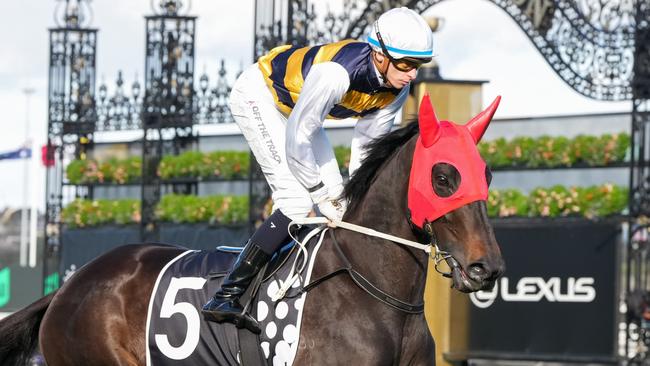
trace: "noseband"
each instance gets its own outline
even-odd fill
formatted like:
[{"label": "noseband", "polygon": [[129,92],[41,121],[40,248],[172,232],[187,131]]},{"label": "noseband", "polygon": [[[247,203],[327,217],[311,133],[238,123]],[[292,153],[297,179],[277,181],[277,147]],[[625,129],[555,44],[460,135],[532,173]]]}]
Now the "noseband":
[{"label": "noseband", "polygon": [[[424,232],[426,233],[425,237],[429,238],[430,244],[435,250],[429,252],[429,256],[434,262],[434,267],[436,271],[444,277],[448,278],[452,278],[452,274],[453,270],[461,268],[459,264],[451,254],[447,251],[441,250],[438,246],[434,231],[431,223],[427,221],[424,226]],[[442,261],[446,261],[451,271],[445,272],[438,267]],[[409,218],[409,222],[412,228],[416,231],[422,232]]]}]

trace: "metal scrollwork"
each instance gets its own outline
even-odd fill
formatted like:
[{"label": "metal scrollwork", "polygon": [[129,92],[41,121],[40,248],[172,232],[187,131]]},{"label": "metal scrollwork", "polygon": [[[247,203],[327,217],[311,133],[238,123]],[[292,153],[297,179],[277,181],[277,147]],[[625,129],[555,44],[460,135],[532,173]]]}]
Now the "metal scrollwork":
[{"label": "metal scrollwork", "polygon": [[557,74],[576,91],[588,97],[600,100],[628,100],[632,98],[631,82],[633,74],[634,56],[634,25],[633,12],[629,5],[632,1],[613,1],[585,0],[576,2],[565,0],[492,0],[508,13],[528,36]]},{"label": "metal scrollwork", "polygon": [[235,122],[227,104],[231,88],[226,77],[227,73],[224,60],[221,60],[221,65],[218,73],[219,77],[214,88],[210,88],[210,81],[208,75],[204,73],[199,80],[199,87],[196,92],[194,110],[196,123],[201,124],[210,124]]},{"label": "metal scrollwork", "polygon": [[54,20],[58,27],[75,28],[80,28],[88,26],[92,21],[93,14],[92,9],[89,4],[91,0],[57,0],[58,3],[55,9],[55,15]]},{"label": "metal scrollwork", "polygon": [[633,85],[634,89],[634,95],[635,99],[650,100],[650,5],[646,2],[641,2],[638,6],[636,39],[635,66],[635,76]]},{"label": "metal scrollwork", "polygon": [[584,19],[596,29],[607,32],[615,32],[619,30],[627,30],[634,27],[635,10],[634,6],[636,2],[628,0],[575,0],[576,8]]},{"label": "metal scrollwork", "polygon": [[[135,130],[142,129],[143,90],[137,76],[131,86],[129,95],[125,89],[122,71],[119,71],[113,87],[113,93],[109,96],[109,88],[106,83],[102,82],[98,89],[96,97],[96,107],[97,119],[95,132]],[[231,89],[231,82],[228,77],[228,72],[222,59],[218,72],[218,76],[215,85],[211,85],[209,76],[205,72],[201,75],[194,91],[192,114],[192,123],[197,125],[202,124],[209,124],[230,123],[234,121],[228,105],[228,100]],[[54,108],[60,105],[52,103],[52,112],[60,113]]]},{"label": "metal scrollwork", "polygon": [[191,8],[191,0],[188,0],[188,5],[186,8],[182,0],[157,0],[158,4],[156,6],[156,0],[152,0],[150,5],[152,10],[155,14],[169,16],[174,16],[179,15],[182,10],[185,14],[189,12]]},{"label": "metal scrollwork", "polygon": [[114,94],[109,97],[106,84],[102,83],[98,89],[97,102],[97,117],[96,131],[132,130],[141,128],[141,123],[140,116],[142,105],[141,85],[136,78],[131,87],[131,96],[126,95],[123,86],[124,82],[122,76],[122,72],[119,70]]},{"label": "metal scrollwork", "polygon": [[636,216],[641,215],[650,217],[650,169],[647,165],[650,161],[650,151],[647,144],[647,138],[650,134],[650,6],[646,3],[638,6],[637,22],[638,26],[636,40],[638,45],[635,55],[636,61],[634,70],[635,76],[633,85],[634,91],[634,96],[632,116],[633,120],[632,127],[632,149],[631,159],[632,171],[630,205],[631,213]]},{"label": "metal scrollwork", "polygon": [[[635,41],[635,7],[639,0],[490,0],[509,14],[526,34],[557,74],[570,86],[578,92],[588,97],[600,100],[632,100],[631,80],[633,76]],[[294,11],[278,15],[274,20],[282,19],[273,25],[285,24],[292,29],[286,32],[278,29],[257,34],[256,53],[260,56],[268,48],[282,43],[305,44],[324,43],[346,38],[361,39],[374,20],[387,9],[404,5],[421,13],[443,0],[389,0],[343,1],[338,10],[328,8],[320,13],[305,0],[285,0]],[[316,26],[306,27],[308,21]]]},{"label": "metal scrollwork", "polygon": [[[574,89],[585,96],[601,100],[627,100],[632,98],[630,85],[634,61],[634,51],[633,30],[621,22],[614,22],[612,15],[600,16],[594,10],[587,20],[573,4],[567,1],[554,1],[544,0],[544,5],[534,6],[530,4],[543,2],[541,0],[495,0],[494,2],[508,12],[518,23],[558,75]],[[544,15],[539,15],[538,11],[543,11]],[[602,19],[610,19],[606,23]]]},{"label": "metal scrollwork", "polygon": [[146,54],[145,87],[143,106],[145,124],[153,123],[168,127],[192,125],[191,111],[193,102],[194,50],[195,17],[171,15],[146,16],[147,42]]}]

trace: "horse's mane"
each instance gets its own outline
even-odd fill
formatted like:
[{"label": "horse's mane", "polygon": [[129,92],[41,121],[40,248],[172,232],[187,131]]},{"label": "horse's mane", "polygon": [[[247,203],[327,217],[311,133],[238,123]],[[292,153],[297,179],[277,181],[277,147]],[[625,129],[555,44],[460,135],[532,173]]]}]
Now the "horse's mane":
[{"label": "horse's mane", "polygon": [[419,126],[417,122],[411,122],[404,127],[393,131],[377,138],[370,142],[366,147],[367,152],[366,157],[362,160],[361,165],[346,184],[344,190],[344,195],[348,202],[348,211],[355,211],[357,207],[367,192],[369,187],[374,181],[377,174],[380,169],[398,149],[398,147],[403,146],[408,140],[419,132]]}]

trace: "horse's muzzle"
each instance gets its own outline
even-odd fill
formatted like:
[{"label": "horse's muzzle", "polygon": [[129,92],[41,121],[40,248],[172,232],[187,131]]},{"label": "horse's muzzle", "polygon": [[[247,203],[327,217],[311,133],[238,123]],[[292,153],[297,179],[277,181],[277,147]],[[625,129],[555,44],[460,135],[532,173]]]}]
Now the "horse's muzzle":
[{"label": "horse's muzzle", "polygon": [[490,290],[494,287],[496,280],[502,272],[488,276],[473,276],[469,274],[456,262],[456,265],[451,266],[452,268],[452,288],[456,288],[459,292],[468,293],[484,290]]}]

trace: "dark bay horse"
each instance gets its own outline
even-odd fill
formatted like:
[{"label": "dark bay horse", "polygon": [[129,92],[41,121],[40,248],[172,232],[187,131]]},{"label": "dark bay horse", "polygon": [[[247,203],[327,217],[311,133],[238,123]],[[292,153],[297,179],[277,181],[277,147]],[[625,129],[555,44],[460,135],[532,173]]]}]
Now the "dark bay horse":
[{"label": "dark bay horse", "polygon": [[[487,217],[485,198],[477,198],[476,191],[484,196],[491,177],[475,147],[496,110],[497,101],[464,126],[437,120],[432,110],[421,110],[418,122],[388,134],[372,143],[362,166],[346,185],[345,192],[350,204],[345,221],[420,243],[436,243],[447,255],[453,287],[464,293],[491,288],[505,268],[500,251]],[[0,322],[0,365],[22,364],[38,345],[49,366],[68,365],[145,365],[145,325],[149,298],[161,267],[186,249],[157,245],[131,245],[118,248],[97,258],[83,267],[55,293],[43,298]],[[358,286],[347,276],[336,276],[312,289],[305,304],[295,365],[435,365],[435,347],[423,313],[411,314],[399,311],[374,298]],[[383,239],[343,229],[334,229],[338,243],[356,270],[376,286],[394,297],[410,303],[422,302],[429,256],[424,252]],[[341,267],[340,258],[333,248],[332,238],[327,236],[321,246],[312,277],[316,279]],[[450,143],[465,154],[455,159],[449,156],[423,158],[423,148],[439,148],[438,141]],[[437,217],[426,211],[416,212],[426,206],[427,197],[418,197],[425,191],[430,192],[432,204],[448,207]],[[431,105],[427,97],[423,104]],[[416,188],[423,181],[427,184]]]}]

